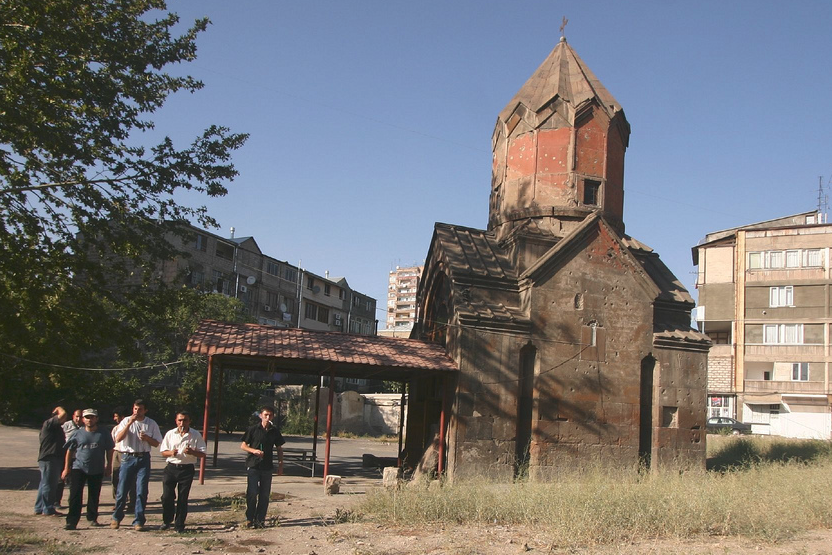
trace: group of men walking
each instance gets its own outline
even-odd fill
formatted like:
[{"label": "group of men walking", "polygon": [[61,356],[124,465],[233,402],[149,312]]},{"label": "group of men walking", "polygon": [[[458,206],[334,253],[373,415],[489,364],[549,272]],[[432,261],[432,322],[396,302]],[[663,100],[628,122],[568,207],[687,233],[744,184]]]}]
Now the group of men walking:
[{"label": "group of men walking", "polygon": [[[132,413],[119,419],[111,430],[100,429],[98,412],[94,409],[79,410],[82,425],[64,435],[64,424],[68,423],[68,415],[63,407],[57,407],[50,418],[45,421],[40,433],[39,463],[41,478],[35,505],[35,515],[61,515],[56,510],[58,484],[65,480],[69,485],[70,495],[65,529],[74,530],[80,520],[84,486],[87,488],[87,520],[91,526],[104,526],[98,520],[100,491],[104,476],[113,476],[115,507],[109,526],[118,530],[130,503],[134,508],[133,528],[138,531],[145,530],[147,501],[152,449],[158,448],[166,459],[162,485],[163,529],[175,528],[179,532],[184,531],[190,490],[199,458],[205,456],[206,446],[201,434],[190,426],[190,415],[184,411],[176,413],[176,427],[162,437],[158,424],[146,415],[147,405],[141,398],[133,402]],[[120,462],[117,472],[113,472],[114,453]]]},{"label": "group of men walking", "polygon": [[[137,398],[128,417],[116,412],[116,424],[110,431],[99,428],[99,415],[95,409],[77,410],[71,421],[64,407],[57,407],[42,426],[38,461],[41,475],[35,506],[35,515],[62,516],[57,511],[59,484],[65,482],[69,485],[70,493],[65,529],[75,530],[81,518],[83,491],[87,487],[87,520],[90,526],[106,526],[98,522],[100,491],[104,477],[112,475],[115,501],[115,507],[109,526],[118,530],[130,505],[134,505],[134,518],[131,525],[135,531],[145,531],[147,501],[151,462],[151,450],[157,447],[166,460],[162,483],[162,531],[172,528],[183,533],[188,510],[188,500],[197,462],[206,455],[206,444],[200,433],[190,426],[190,415],[185,411],[176,412],[175,426],[162,437],[158,424],[148,416],[145,401]],[[240,448],[247,453],[246,527],[263,528],[268,508],[276,448],[278,457],[278,474],[283,474],[283,437],[273,422],[274,408],[266,406],[260,409],[260,421],[246,431]]]}]

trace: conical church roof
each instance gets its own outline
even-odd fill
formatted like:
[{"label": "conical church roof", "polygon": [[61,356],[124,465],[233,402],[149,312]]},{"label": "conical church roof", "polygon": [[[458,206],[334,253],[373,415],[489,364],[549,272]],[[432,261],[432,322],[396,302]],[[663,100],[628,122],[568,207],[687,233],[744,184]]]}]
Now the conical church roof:
[{"label": "conical church roof", "polygon": [[538,112],[557,97],[574,107],[578,107],[589,99],[596,98],[600,106],[606,111],[610,118],[617,112],[622,110],[622,107],[562,37],[559,42],[549,55],[526,82],[498,116],[500,120],[507,122],[518,105],[522,104],[534,112]]}]

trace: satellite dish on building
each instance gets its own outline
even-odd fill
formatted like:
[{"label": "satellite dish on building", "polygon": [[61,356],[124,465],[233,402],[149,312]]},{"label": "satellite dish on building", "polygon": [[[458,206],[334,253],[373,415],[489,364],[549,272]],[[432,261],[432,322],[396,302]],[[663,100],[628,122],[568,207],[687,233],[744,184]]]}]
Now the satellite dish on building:
[{"label": "satellite dish on building", "polygon": [[256,281],[256,280],[255,276],[248,276],[246,280],[246,283],[249,285],[253,285]]},{"label": "satellite dish on building", "polygon": [[319,293],[321,289],[320,286],[315,285],[313,288],[313,293],[317,294]]},{"label": "satellite dish on building", "polygon": [[285,303],[281,303],[279,306],[280,311],[284,313],[287,311],[287,307]]}]

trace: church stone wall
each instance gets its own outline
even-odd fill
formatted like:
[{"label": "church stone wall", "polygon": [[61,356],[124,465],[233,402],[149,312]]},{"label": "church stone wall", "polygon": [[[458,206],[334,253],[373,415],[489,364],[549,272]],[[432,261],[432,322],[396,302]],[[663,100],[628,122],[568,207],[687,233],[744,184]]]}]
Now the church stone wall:
[{"label": "church stone wall", "polygon": [[658,367],[654,390],[656,416],[654,429],[651,459],[656,467],[676,466],[682,468],[688,467],[704,469],[705,455],[705,439],[707,360],[707,351],[687,351],[679,349],[667,349],[657,348],[654,352]]},{"label": "church stone wall", "polygon": [[529,338],[468,328],[461,331],[458,339],[461,346],[458,362],[460,370],[456,394],[452,401],[454,417],[449,430],[449,469],[455,478],[486,476],[501,479],[511,479],[514,473],[518,375],[520,350]]},{"label": "church stone wall", "polygon": [[[573,462],[603,461],[617,465],[634,465],[638,462],[641,394],[640,385],[640,362],[650,353],[652,333],[652,304],[631,265],[617,249],[619,245],[599,232],[585,248],[563,266],[550,280],[535,287],[532,293],[532,312],[534,316],[535,344],[539,345],[540,369],[537,379],[537,421],[530,464],[531,477],[545,478],[566,460]],[[593,322],[597,324],[595,348],[590,346]]]}]

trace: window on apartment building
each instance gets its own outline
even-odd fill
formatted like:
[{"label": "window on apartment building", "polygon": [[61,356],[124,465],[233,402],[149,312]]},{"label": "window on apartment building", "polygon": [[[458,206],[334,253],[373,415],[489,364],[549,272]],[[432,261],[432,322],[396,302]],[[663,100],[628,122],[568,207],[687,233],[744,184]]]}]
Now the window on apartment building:
[{"label": "window on apartment building", "polygon": [[316,304],[307,302],[305,308],[305,317],[308,319],[316,320],[323,323],[329,323],[329,309],[325,307],[317,305]]},{"label": "window on apartment building", "polygon": [[273,261],[267,261],[266,268],[267,273],[274,276],[280,276],[280,267],[278,263]]},{"label": "window on apartment building", "polygon": [[765,269],[781,269],[785,268],[792,269],[803,267],[822,267],[822,249],[794,249],[790,250],[784,250],[752,252],[748,253],[748,270]]},{"label": "window on apartment building", "polygon": [[189,280],[191,284],[195,286],[199,286],[203,285],[205,279],[205,275],[203,271],[195,269],[192,269],[190,273]]},{"label": "window on apartment building", "polygon": [[223,259],[232,260],[233,258],[234,248],[230,245],[218,242],[216,249],[216,256]]},{"label": "window on apartment building", "polygon": [[344,300],[345,298],[345,290],[343,289],[339,289],[339,298],[340,300]]},{"label": "window on apartment building", "polygon": [[228,278],[222,273],[214,269],[212,277],[214,285],[214,290],[225,295],[229,295],[230,288],[231,284]]},{"label": "window on apartment building", "polygon": [[765,324],[763,327],[763,344],[803,344],[803,324]]},{"label": "window on apartment building", "polygon": [[361,321],[362,320],[353,318],[350,323],[349,330],[352,333],[360,334],[361,332]]},{"label": "window on apartment building", "polygon": [[794,306],[793,293],[793,286],[776,286],[774,287],[770,287],[770,307],[789,307]]},{"label": "window on apartment building", "polygon": [[206,235],[200,234],[196,234],[195,243],[195,249],[199,251],[207,252],[207,247],[208,239]]},{"label": "window on apartment building", "polygon": [[313,290],[315,281],[313,277],[312,276],[308,276],[307,279],[307,289],[309,290]]},{"label": "window on apartment building", "polygon": [[293,283],[297,281],[297,271],[293,268],[286,266],[284,269],[283,275],[284,279]]},{"label": "window on apartment building", "polygon": [[809,363],[805,362],[800,363],[792,363],[792,381],[808,381],[809,377]]},{"label": "window on apartment building", "polygon": [[372,311],[372,301],[369,299],[368,298],[365,302],[365,310],[369,312]]},{"label": "window on apartment building", "polygon": [[279,297],[278,293],[269,291],[266,291],[266,304],[270,310],[278,310]]},{"label": "window on apartment building", "polygon": [[330,313],[329,309],[325,307],[319,306],[318,308],[317,321],[328,324],[329,322],[329,313]]},{"label": "window on apartment building", "polygon": [[822,266],[821,251],[820,249],[808,249],[803,252],[803,265],[807,267],[818,267]]},{"label": "window on apartment building", "polygon": [[706,333],[711,340],[713,344],[731,344],[731,335],[730,331],[715,332],[711,331],[707,331]]},{"label": "window on apartment building", "polygon": [[708,395],[708,417],[731,417],[731,397],[724,395]]},{"label": "window on apartment building", "polygon": [[354,307],[358,307],[360,304],[360,297],[357,295],[353,295],[352,304]]},{"label": "window on apartment building", "polygon": [[326,283],[325,285],[324,283],[324,295],[326,296],[330,296],[331,292],[331,288],[330,284]]},{"label": "window on apartment building", "polygon": [[279,299],[279,309],[286,313],[290,315],[294,313],[295,305],[295,298],[284,294],[280,294]]},{"label": "window on apartment building", "polygon": [[751,423],[762,424],[769,424],[771,412],[770,405],[749,404],[748,407],[751,413]]}]

